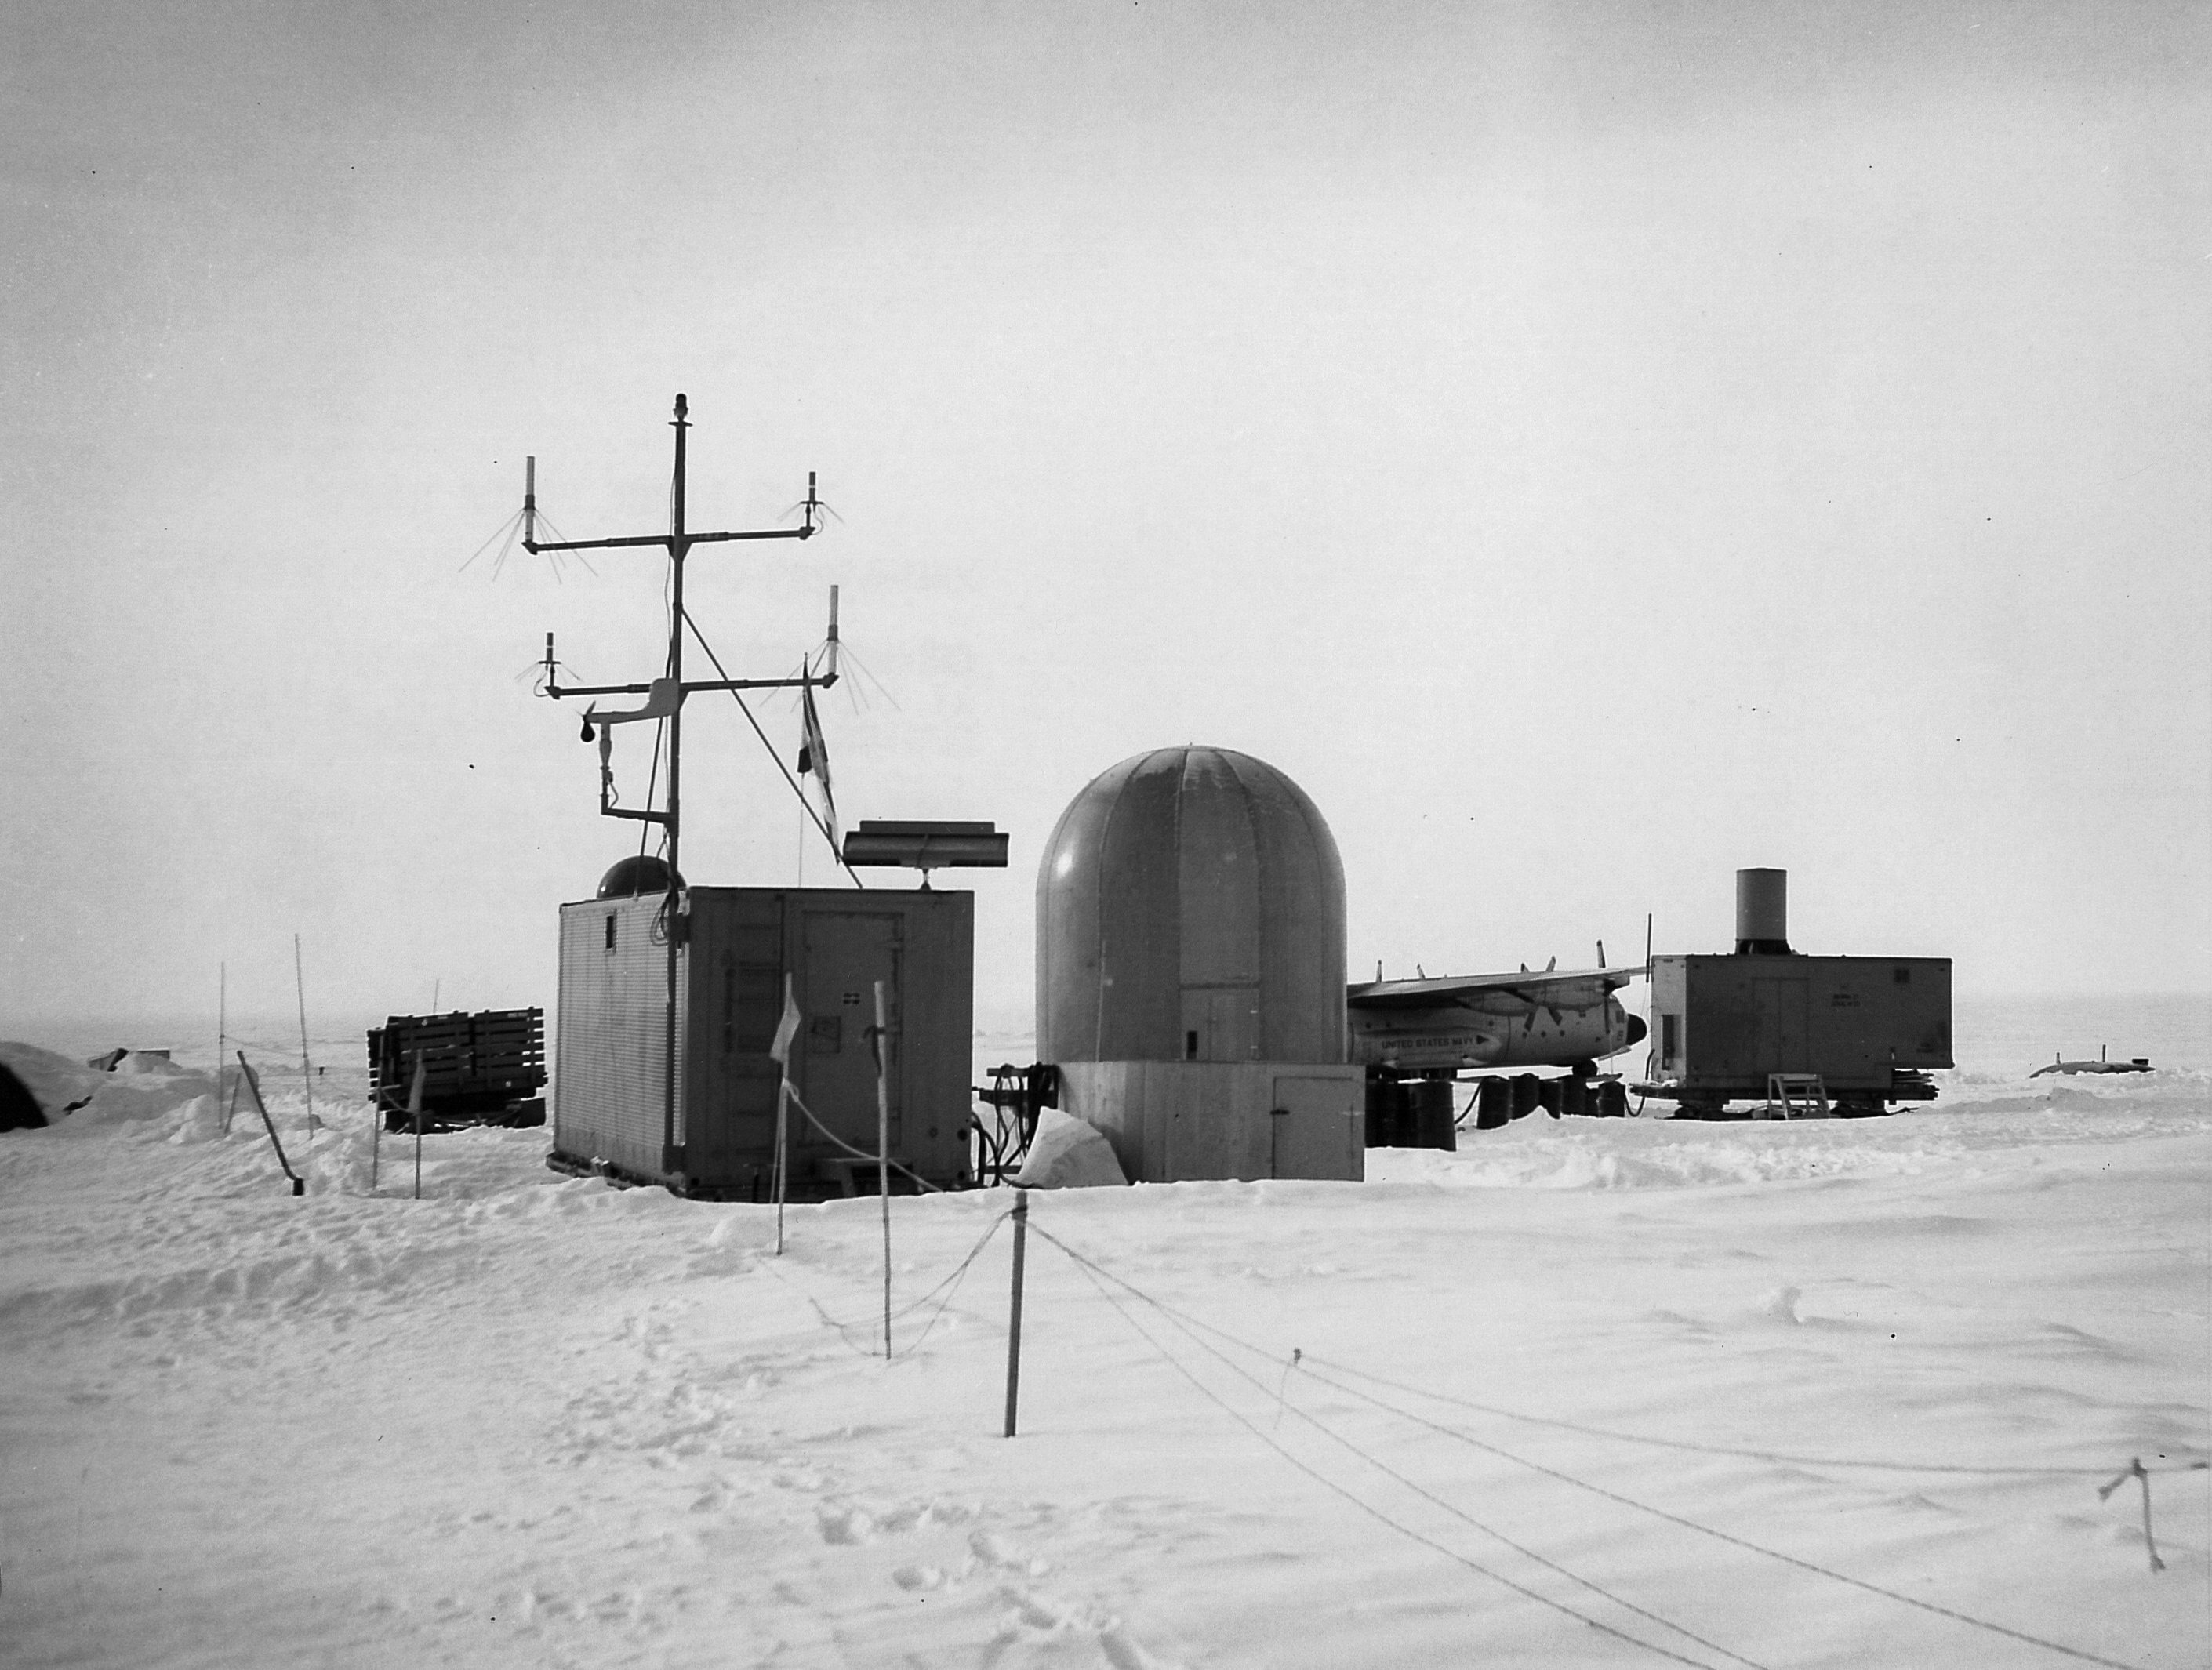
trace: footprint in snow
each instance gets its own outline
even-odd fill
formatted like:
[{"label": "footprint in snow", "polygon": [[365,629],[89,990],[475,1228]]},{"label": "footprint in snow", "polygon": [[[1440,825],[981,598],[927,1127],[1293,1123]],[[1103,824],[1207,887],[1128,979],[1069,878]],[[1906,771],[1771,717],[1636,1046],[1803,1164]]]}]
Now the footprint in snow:
[{"label": "footprint in snow", "polygon": [[1036,1576],[1046,1575],[1052,1569],[1049,1562],[1026,1558],[1003,1539],[988,1531],[978,1530],[970,1533],[969,1543],[971,1554],[978,1564],[1006,1571]]},{"label": "footprint in snow", "polygon": [[872,1540],[875,1527],[872,1518],[861,1509],[821,1512],[817,1519],[818,1531],[825,1543],[836,1546],[855,1546]]},{"label": "footprint in snow", "polygon": [[1087,1607],[1029,1594],[1011,1587],[1001,1591],[1001,1598],[1013,1607],[994,1644],[994,1658],[1024,1639],[1034,1643],[1040,1635],[1056,1641],[1087,1636],[1096,1639],[1101,1655],[1112,1670],[1178,1670],[1177,1667],[1152,1655],[1124,1628],[1119,1618]]}]

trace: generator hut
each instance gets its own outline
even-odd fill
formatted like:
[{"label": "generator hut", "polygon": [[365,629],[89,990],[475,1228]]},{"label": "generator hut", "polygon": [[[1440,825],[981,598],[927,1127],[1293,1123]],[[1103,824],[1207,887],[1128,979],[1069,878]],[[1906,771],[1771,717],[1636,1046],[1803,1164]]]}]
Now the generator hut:
[{"label": "generator hut", "polygon": [[[780,1064],[769,1054],[783,1013],[787,978],[802,1018],[787,1069],[794,1089],[824,1126],[850,1146],[873,1154],[878,1141],[877,1050],[883,1052],[892,1159],[946,1188],[966,1183],[975,899],[965,891],[692,886],[681,889],[682,907],[671,915],[669,892],[625,895],[618,865],[595,899],[562,905],[552,1163],[557,1169],[661,1184],[680,1194],[708,1199],[766,1199],[773,1172]],[[854,1161],[836,1144],[794,1117],[790,1159],[794,1194],[852,1192]],[[674,1129],[665,1128],[666,963],[672,921],[678,944]],[[884,993],[885,1033],[873,1036],[876,983]],[[862,1185],[872,1187],[873,1166],[860,1166]]]},{"label": "generator hut", "polygon": [[1928,1072],[1952,1066],[1951,959],[1936,957],[1818,956],[1793,952],[1786,937],[1786,871],[1749,868],[1736,872],[1736,941],[1734,954],[1658,956],[1650,962],[1651,1050],[1647,1082],[1632,1087],[1640,1095],[1677,1102],[1680,1117],[1725,1118],[1729,1102],[1757,1101],[1769,1114],[1880,1114],[1893,1102],[1932,1100],[1937,1092]]}]

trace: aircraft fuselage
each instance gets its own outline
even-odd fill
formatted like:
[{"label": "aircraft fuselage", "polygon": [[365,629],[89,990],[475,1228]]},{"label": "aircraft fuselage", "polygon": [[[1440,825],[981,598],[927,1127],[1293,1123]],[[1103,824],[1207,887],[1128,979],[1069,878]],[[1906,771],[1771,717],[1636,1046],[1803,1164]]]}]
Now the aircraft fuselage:
[{"label": "aircraft fuselage", "polygon": [[1356,1063],[1388,1066],[1401,1072],[1553,1066],[1567,1067],[1614,1054],[1640,1041],[1647,1030],[1640,1018],[1627,1014],[1604,980],[1547,982],[1536,996],[1498,989],[1441,993],[1433,1004],[1362,1006],[1360,986],[1349,990],[1350,1059]]}]

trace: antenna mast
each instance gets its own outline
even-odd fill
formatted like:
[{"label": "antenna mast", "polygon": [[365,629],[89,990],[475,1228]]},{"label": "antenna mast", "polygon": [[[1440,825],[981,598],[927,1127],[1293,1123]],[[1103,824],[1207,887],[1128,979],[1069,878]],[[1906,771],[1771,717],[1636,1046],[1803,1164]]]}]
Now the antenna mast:
[{"label": "antenna mast", "polygon": [[[823,675],[804,669],[799,677],[684,682],[683,674],[684,561],[694,545],[730,542],[809,538],[819,531],[814,471],[811,474],[799,528],[693,533],[686,525],[688,401],[680,392],[673,402],[674,456],[670,526],[666,534],[544,543],[536,540],[535,456],[526,461],[525,549],[531,552],[659,546],[666,550],[672,566],[670,637],[664,677],[649,683],[592,687],[560,686],[551,633],[547,634],[545,694],[550,697],[643,695],[649,698],[644,709],[601,714],[595,705],[584,715],[586,741],[596,724],[602,753],[602,815],[661,824],[666,833],[668,887],[662,914],[668,950],[664,1112],[664,1168],[673,1172],[684,1163],[676,1139],[677,1020],[685,920],[679,871],[681,714],[684,698],[694,691],[833,686],[838,677],[834,657]],[[665,718],[668,726],[668,778],[665,810],[622,808],[611,805],[607,765],[611,722],[647,718]]]}]

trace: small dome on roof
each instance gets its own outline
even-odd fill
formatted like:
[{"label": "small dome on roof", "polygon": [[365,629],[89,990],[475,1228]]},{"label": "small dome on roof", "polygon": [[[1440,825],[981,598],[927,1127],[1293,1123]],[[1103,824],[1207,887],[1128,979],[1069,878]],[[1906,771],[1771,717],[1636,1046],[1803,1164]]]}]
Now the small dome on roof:
[{"label": "small dome on roof", "polygon": [[[623,859],[607,871],[599,884],[597,897],[602,900],[665,893],[670,890],[670,868],[659,856],[640,856]],[[675,885],[680,889],[684,884],[680,873],[675,878]]]}]

